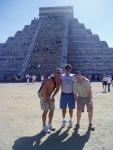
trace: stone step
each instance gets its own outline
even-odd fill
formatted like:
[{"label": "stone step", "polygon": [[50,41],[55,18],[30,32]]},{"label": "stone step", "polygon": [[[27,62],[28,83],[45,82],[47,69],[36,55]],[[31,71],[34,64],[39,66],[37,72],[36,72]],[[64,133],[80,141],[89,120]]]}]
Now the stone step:
[{"label": "stone step", "polygon": [[113,70],[108,70],[110,71],[106,70],[91,70],[87,69],[83,70],[80,70],[80,68],[74,68],[72,72],[74,73],[78,70],[79,70],[83,73],[81,74],[90,74],[94,75],[95,74],[100,74],[98,75],[103,74],[109,74],[113,75]]},{"label": "stone step", "polygon": [[17,56],[0,56],[0,60],[3,59],[7,59],[5,60],[10,59],[16,59],[14,60],[19,59],[24,59],[24,56],[19,55]]},{"label": "stone step", "polygon": [[69,31],[69,34],[75,35],[78,34],[82,34],[80,35],[85,34],[87,35],[90,34],[92,35],[92,33],[90,29],[75,29],[77,28],[74,29]]},{"label": "stone step", "polygon": [[11,72],[9,71],[14,72],[19,72],[20,68],[21,67],[18,68],[14,67],[16,68],[12,67],[9,68],[5,67],[7,68],[3,67],[5,68],[0,69],[0,73],[1,71],[4,72]]},{"label": "stone step", "polygon": [[71,19],[70,23],[71,25],[75,25],[80,24],[77,18],[72,18],[74,19]]},{"label": "stone step", "polygon": [[89,41],[84,42],[80,41],[81,42],[75,42],[71,41],[70,43],[69,41],[69,49],[73,49],[84,48],[108,48],[108,46],[106,42],[104,41],[98,41],[100,42],[96,41],[91,41],[87,42]]},{"label": "stone step", "polygon": [[79,64],[73,64],[75,65],[72,64],[74,70],[77,69],[75,70],[80,70],[80,68],[82,72],[83,71],[88,70],[88,73],[90,71],[94,71],[92,72],[97,71],[108,71],[108,70],[113,72],[112,68],[113,64],[113,63],[111,64],[107,63],[109,64],[100,64],[100,66],[98,62],[97,64],[95,63],[91,63],[93,64],[89,63],[90,64],[87,63],[83,64],[83,63]]},{"label": "stone step", "polygon": [[82,35],[76,36],[78,35],[71,35],[73,34],[69,35],[69,41],[100,41],[99,36],[96,34],[86,36],[88,35]]},{"label": "stone step", "polygon": [[70,57],[70,54],[68,60],[70,60],[76,63],[88,63],[86,62],[91,63],[99,63],[103,61],[104,58],[104,62],[102,63],[112,63],[113,61],[113,56],[110,55],[108,56],[109,55],[105,56],[100,55],[102,56],[93,56],[95,55],[89,56],[84,55],[86,56],[73,56],[71,55]]},{"label": "stone step", "polygon": [[85,48],[81,48],[77,49],[69,49],[69,54],[72,55],[76,55],[74,56],[79,55],[113,55],[113,48],[87,48],[89,49]]},{"label": "stone step", "polygon": [[85,28],[84,24],[71,25],[70,23],[69,28],[70,30],[81,29],[85,29]]}]

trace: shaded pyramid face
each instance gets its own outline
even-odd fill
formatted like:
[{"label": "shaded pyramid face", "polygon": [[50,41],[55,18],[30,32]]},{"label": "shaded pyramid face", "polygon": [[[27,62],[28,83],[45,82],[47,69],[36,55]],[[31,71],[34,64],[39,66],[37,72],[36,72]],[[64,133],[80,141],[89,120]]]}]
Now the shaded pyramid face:
[{"label": "shaded pyramid face", "polygon": [[105,41],[100,41],[99,36],[95,34],[92,34],[91,30],[85,28],[84,24],[79,23],[78,20],[73,17],[73,8],[69,6],[70,7],[54,7],[40,8],[39,13],[39,19],[34,19],[30,25],[26,25],[23,30],[16,33],[14,37],[8,38],[7,42],[0,45],[0,79],[3,80],[9,76],[13,76],[17,74],[21,75],[30,74],[48,74],[52,73],[57,66],[63,68],[66,63],[72,64],[73,68],[73,72],[80,69],[83,73],[92,74],[98,74],[109,73],[113,74],[113,48],[109,48]]},{"label": "shaded pyramid face", "polygon": [[106,42],[104,41],[100,41],[99,36],[96,34],[92,34],[91,30],[85,28],[84,24],[80,24],[77,19],[72,19],[70,22],[69,34],[68,54],[68,60],[67,58],[68,63],[72,64],[73,68],[73,71],[78,70],[79,70],[86,74],[98,74],[109,73],[113,74],[113,53],[113,48],[109,48]]}]

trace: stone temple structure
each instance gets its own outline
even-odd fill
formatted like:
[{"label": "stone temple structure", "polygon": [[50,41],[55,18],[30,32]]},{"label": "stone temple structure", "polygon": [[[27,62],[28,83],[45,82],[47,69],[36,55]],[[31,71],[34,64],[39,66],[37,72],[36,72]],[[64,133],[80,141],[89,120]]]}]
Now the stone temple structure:
[{"label": "stone temple structure", "polygon": [[0,80],[3,80],[5,76],[18,74],[20,75],[24,75],[28,73],[42,74],[54,72],[55,67],[59,67],[63,68],[66,63],[72,64],[73,68],[73,72],[80,69],[83,73],[92,74],[98,74],[109,73],[113,75],[113,48],[109,48],[106,42],[100,40],[98,35],[92,33],[90,29],[85,28],[84,23],[79,23],[78,19],[74,18],[73,13],[73,7],[69,6],[64,7],[43,7],[39,9],[39,19],[35,18],[32,20],[30,25],[26,25],[22,31],[17,31],[14,37],[9,37],[6,42],[0,44]]}]

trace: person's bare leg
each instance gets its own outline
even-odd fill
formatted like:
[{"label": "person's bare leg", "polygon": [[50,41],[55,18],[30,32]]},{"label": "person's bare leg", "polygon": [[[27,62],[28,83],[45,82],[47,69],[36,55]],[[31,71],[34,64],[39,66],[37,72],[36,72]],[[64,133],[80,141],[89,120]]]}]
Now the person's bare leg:
[{"label": "person's bare leg", "polygon": [[49,113],[49,124],[51,124],[53,118],[54,110],[50,110]]},{"label": "person's bare leg", "polygon": [[102,83],[103,91],[104,92],[105,91],[104,86]]},{"label": "person's bare leg", "polygon": [[77,124],[80,124],[81,114],[82,111],[81,110],[77,110]]},{"label": "person's bare leg", "polygon": [[105,92],[107,92],[107,85],[105,85]]},{"label": "person's bare leg", "polygon": [[42,115],[42,119],[43,127],[46,126],[46,122],[47,114],[48,111],[44,111]]},{"label": "person's bare leg", "polygon": [[55,129],[52,125],[52,121],[54,112],[54,110],[50,110],[49,113],[49,118],[48,127],[51,131],[55,131]]},{"label": "person's bare leg", "polygon": [[69,114],[71,119],[73,116],[73,109],[69,109]]},{"label": "person's bare leg", "polygon": [[82,110],[78,110],[77,108],[77,123],[75,127],[75,130],[78,130],[80,128],[80,124],[81,114]]},{"label": "person's bare leg", "polygon": [[91,112],[88,112],[89,124],[92,124],[93,115],[93,111],[89,111]]},{"label": "person's bare leg", "polygon": [[63,120],[65,117],[66,113],[66,109],[62,109],[62,114]]},{"label": "person's bare leg", "polygon": [[66,125],[65,114],[66,116],[66,109],[62,109],[62,118],[63,116],[62,125],[63,129]]},{"label": "person's bare leg", "polygon": [[73,109],[69,109],[69,117],[70,115],[69,126],[67,127],[72,128],[73,124],[72,120],[73,114]]},{"label": "person's bare leg", "polygon": [[95,129],[92,123],[93,115],[93,111],[91,111],[88,113],[89,121],[89,125],[88,129],[94,131]]}]

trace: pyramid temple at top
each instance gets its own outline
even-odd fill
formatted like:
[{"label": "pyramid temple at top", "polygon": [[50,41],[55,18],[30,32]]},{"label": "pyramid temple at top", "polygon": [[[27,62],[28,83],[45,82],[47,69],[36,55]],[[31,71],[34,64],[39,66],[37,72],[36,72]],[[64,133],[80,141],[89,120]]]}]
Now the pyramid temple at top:
[{"label": "pyramid temple at top", "polygon": [[14,37],[9,37],[6,42],[0,44],[0,80],[3,80],[6,76],[11,75],[19,74],[20,75],[24,75],[28,73],[31,74],[33,73],[42,75],[48,73],[52,73],[56,67],[61,67],[62,69],[65,65],[67,63],[71,64],[73,68],[72,72],[79,70],[85,74],[98,74],[109,73],[113,75],[113,48],[109,48],[105,41],[101,41],[98,35],[92,33],[90,29],[86,29],[83,23],[78,23],[78,19],[74,18],[73,13],[73,6],[66,6],[64,7],[43,7],[39,9],[39,18],[35,18],[32,20],[30,25],[26,25],[22,31],[17,31]]}]

